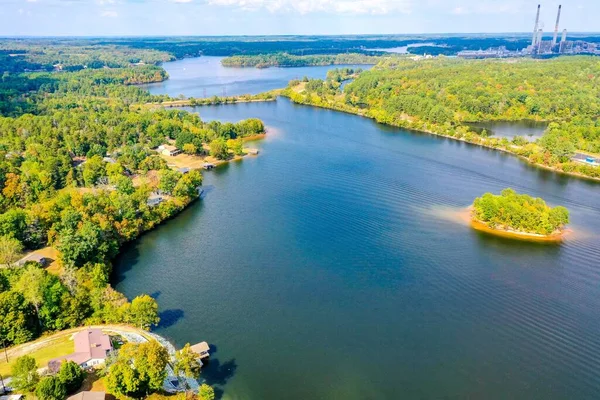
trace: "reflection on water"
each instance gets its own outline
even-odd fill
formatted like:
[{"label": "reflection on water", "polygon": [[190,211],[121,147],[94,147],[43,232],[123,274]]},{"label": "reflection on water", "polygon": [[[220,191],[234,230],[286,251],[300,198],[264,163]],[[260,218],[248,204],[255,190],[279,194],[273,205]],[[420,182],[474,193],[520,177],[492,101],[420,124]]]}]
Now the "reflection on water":
[{"label": "reflection on water", "polygon": [[542,136],[549,123],[537,121],[522,120],[520,121],[497,121],[468,123],[468,124],[474,131],[481,133],[484,129],[489,135],[502,138],[512,139],[516,136],[521,136],[530,141],[534,141]]}]

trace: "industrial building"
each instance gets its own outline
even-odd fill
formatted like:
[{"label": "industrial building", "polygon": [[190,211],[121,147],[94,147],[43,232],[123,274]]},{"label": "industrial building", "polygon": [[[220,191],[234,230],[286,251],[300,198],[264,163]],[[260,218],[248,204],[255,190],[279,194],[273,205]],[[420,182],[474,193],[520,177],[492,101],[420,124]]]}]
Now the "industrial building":
[{"label": "industrial building", "polygon": [[600,44],[577,40],[571,41],[567,40],[567,29],[563,29],[559,40],[559,28],[562,9],[562,5],[559,5],[552,40],[543,40],[543,29],[540,23],[540,16],[541,4],[538,4],[534,27],[533,30],[531,44],[520,51],[508,51],[505,47],[491,48],[486,50],[470,51],[462,51],[458,53],[458,57],[465,58],[501,58],[531,56],[536,57],[550,57],[558,55],[576,55],[580,54],[595,55],[600,55]]}]

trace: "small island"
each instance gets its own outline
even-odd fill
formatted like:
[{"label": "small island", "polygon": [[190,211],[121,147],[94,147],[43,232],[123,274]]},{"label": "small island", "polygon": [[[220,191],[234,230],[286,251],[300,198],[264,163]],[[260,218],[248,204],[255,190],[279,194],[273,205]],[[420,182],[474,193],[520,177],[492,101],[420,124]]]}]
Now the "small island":
[{"label": "small island", "polygon": [[525,194],[519,194],[509,188],[502,191],[500,195],[495,195],[491,193],[486,193],[475,200],[471,209],[471,224],[473,228],[505,237],[520,239],[540,241],[561,241],[567,231],[565,227],[569,222],[569,211],[563,206],[549,207],[542,198],[535,198]]}]

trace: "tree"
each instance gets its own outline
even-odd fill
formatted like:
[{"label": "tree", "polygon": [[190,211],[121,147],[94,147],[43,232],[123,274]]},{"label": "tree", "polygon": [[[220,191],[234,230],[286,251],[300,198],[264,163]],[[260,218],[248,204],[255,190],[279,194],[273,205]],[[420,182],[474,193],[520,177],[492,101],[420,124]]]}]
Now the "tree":
[{"label": "tree", "polygon": [[197,153],[197,147],[192,143],[187,143],[183,145],[182,149],[184,153],[191,155],[193,155]]},{"label": "tree", "polygon": [[39,316],[39,310],[44,298],[44,292],[46,284],[46,272],[38,267],[33,265],[28,265],[16,285],[16,290],[23,294],[25,300],[34,306],[37,315]]},{"label": "tree", "polygon": [[174,366],[174,370],[177,375],[181,373],[190,378],[197,378],[200,372],[201,365],[198,361],[198,354],[191,350],[190,344],[188,342],[181,350],[177,352],[175,356],[176,360]]},{"label": "tree", "polygon": [[218,159],[224,160],[228,158],[229,154],[227,144],[224,138],[218,138],[210,142],[210,155]]},{"label": "tree", "polygon": [[33,357],[26,355],[16,359],[15,363],[11,366],[12,386],[18,390],[30,391],[34,389],[39,380],[39,376],[37,372],[37,363]]},{"label": "tree", "polygon": [[202,384],[199,389],[199,398],[202,400],[214,400],[215,396],[214,389],[210,386],[206,384]]},{"label": "tree", "polygon": [[153,392],[160,390],[166,377],[166,368],[169,358],[168,352],[161,344],[156,341],[150,341],[140,344],[128,343],[121,348],[116,362],[109,369],[107,384],[109,391],[119,397],[130,397],[139,398],[144,397]]},{"label": "tree", "polygon": [[130,366],[126,361],[118,361],[110,366],[106,380],[107,388],[111,394],[115,395],[118,398],[132,397],[139,398],[144,397],[140,390],[141,383],[137,371]]},{"label": "tree", "polygon": [[20,241],[14,238],[4,235],[0,237],[0,264],[8,265],[9,266],[18,259],[22,251],[23,247]]},{"label": "tree", "polygon": [[243,155],[244,153],[243,148],[243,144],[242,140],[238,138],[239,139],[231,139],[227,140],[227,144],[228,148],[232,150],[235,155]]},{"label": "tree", "polygon": [[169,169],[165,169],[160,171],[160,178],[159,182],[158,187],[163,193],[170,194],[172,193],[175,187],[181,176],[180,172]]},{"label": "tree", "polygon": [[26,302],[22,294],[15,291],[6,291],[0,293],[0,317],[0,339],[7,344],[19,344],[27,342],[37,335],[38,327],[33,307]]},{"label": "tree", "polygon": [[100,178],[106,176],[105,162],[103,161],[102,157],[98,155],[94,155],[94,156],[88,159],[83,166],[83,178],[86,186],[93,186],[97,184]]},{"label": "tree", "polygon": [[153,325],[157,325],[160,321],[158,314],[158,306],[155,299],[147,295],[142,295],[133,299],[129,310],[131,322],[137,326],[144,329],[148,329]]},{"label": "tree", "polygon": [[35,393],[39,400],[63,400],[66,398],[67,392],[65,385],[58,377],[52,376],[47,376],[42,379],[37,385]]},{"label": "tree", "polygon": [[85,374],[83,370],[79,365],[72,361],[66,361],[61,364],[60,369],[58,373],[58,377],[63,384],[66,390],[67,394],[75,393],[81,386],[85,377]]}]

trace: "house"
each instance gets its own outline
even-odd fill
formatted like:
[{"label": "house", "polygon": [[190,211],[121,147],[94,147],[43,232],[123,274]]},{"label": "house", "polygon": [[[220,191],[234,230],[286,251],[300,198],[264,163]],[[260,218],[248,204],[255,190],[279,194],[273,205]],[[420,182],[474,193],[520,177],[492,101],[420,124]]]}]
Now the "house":
[{"label": "house", "polygon": [[116,163],[116,160],[113,158],[106,156],[107,157],[103,157],[103,161],[107,163],[113,164]]},{"label": "house", "polygon": [[83,391],[78,393],[67,398],[67,400],[104,400],[106,396],[105,392],[104,392]]},{"label": "house", "polygon": [[85,368],[97,365],[104,364],[108,354],[113,350],[109,335],[104,334],[100,329],[86,329],[74,335],[74,353],[67,356],[52,359],[48,364],[50,371],[55,370],[64,361],[72,361]]},{"label": "house", "polygon": [[158,206],[160,204],[164,201],[164,198],[162,196],[158,195],[152,195],[148,198],[147,202],[147,205],[150,207]]},{"label": "house", "polygon": [[161,154],[168,156],[175,156],[181,153],[182,153],[182,151],[176,147],[172,145],[165,144],[158,147],[158,151],[159,150]]}]

